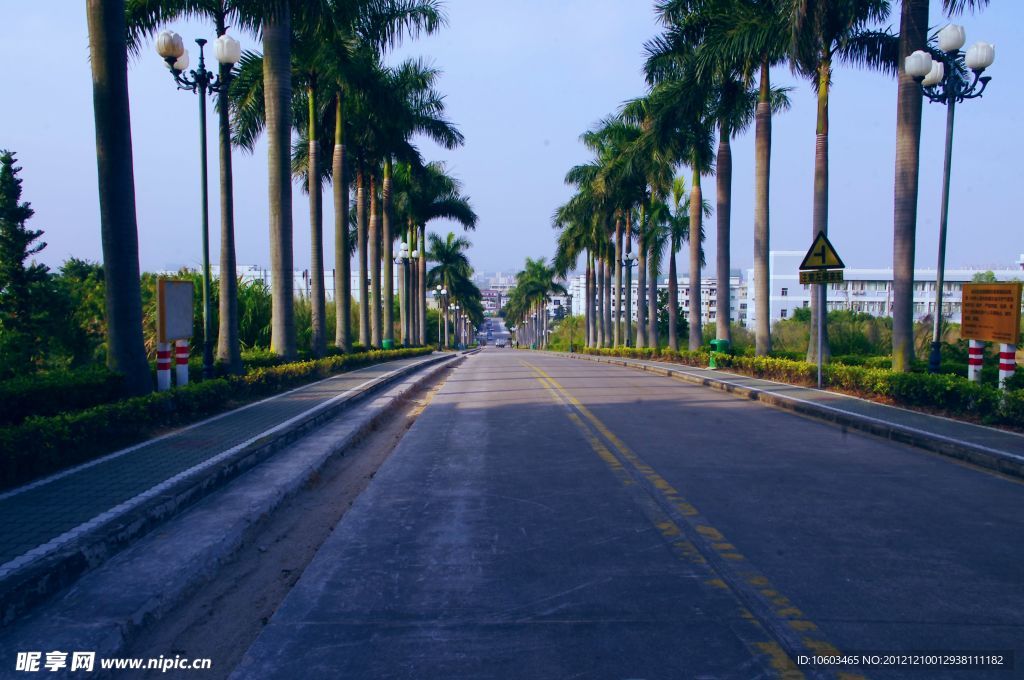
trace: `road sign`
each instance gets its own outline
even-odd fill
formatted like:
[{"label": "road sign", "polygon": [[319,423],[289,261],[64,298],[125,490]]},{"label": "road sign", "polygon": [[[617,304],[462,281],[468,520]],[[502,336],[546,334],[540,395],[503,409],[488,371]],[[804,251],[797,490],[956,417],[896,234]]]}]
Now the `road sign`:
[{"label": "road sign", "polygon": [[799,267],[800,270],[819,270],[844,269],[845,265],[823,231],[819,231],[806,255]]},{"label": "road sign", "polygon": [[160,278],[158,282],[157,294],[157,330],[158,342],[167,343],[177,340],[183,340],[191,338],[193,334],[193,309],[194,287],[192,281]]},{"label": "road sign", "polygon": [[801,284],[815,284],[840,282],[844,281],[844,273],[840,268],[835,270],[823,270],[801,271],[799,279]]},{"label": "road sign", "polygon": [[961,337],[971,339],[1017,345],[1020,333],[1022,282],[1007,282],[1005,283],[967,283],[963,284]]}]

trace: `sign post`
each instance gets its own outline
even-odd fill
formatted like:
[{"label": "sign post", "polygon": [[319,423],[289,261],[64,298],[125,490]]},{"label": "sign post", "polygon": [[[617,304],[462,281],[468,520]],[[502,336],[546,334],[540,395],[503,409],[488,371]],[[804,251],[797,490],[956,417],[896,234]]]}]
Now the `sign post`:
[{"label": "sign post", "polygon": [[1020,334],[1021,306],[1023,283],[1018,282],[1000,283],[964,283],[962,293],[961,336],[969,340],[969,378],[978,381],[983,360],[983,342],[999,343],[999,386],[1006,390],[1006,380],[1013,375],[1016,369],[1015,353]]},{"label": "sign post", "polygon": [[171,346],[176,343],[175,362],[177,366],[177,382],[180,387],[188,382],[188,340],[193,336],[193,321],[194,287],[192,281],[161,278],[157,280],[157,383],[158,391],[169,390],[171,385],[170,368]]},{"label": "sign post", "polygon": [[822,361],[824,328],[827,311],[825,302],[826,287],[828,283],[843,281],[843,272],[845,265],[823,231],[819,231],[800,266],[800,284],[819,285],[818,299],[822,302],[817,321],[817,388],[822,389]]}]

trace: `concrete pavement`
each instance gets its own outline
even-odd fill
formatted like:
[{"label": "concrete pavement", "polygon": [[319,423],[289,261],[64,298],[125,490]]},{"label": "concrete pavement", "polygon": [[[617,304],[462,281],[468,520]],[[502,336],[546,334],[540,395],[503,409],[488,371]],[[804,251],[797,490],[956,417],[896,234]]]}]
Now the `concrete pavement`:
[{"label": "concrete pavement", "polygon": [[[1021,573],[1024,485],[917,450],[664,377],[547,355],[491,349],[467,359],[445,385],[320,551],[236,671],[235,677],[677,678],[838,677],[837,668],[798,663],[800,656],[857,652],[1023,652],[1024,588]],[[855,677],[1008,677],[1004,669],[874,666],[840,669]]]}]

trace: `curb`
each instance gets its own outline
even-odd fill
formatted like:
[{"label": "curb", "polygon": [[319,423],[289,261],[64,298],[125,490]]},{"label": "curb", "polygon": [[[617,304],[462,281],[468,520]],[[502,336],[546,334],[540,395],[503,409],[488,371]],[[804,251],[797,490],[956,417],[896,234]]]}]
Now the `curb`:
[{"label": "curb", "polygon": [[958,440],[915,428],[873,418],[755,388],[730,383],[713,378],[696,376],[679,369],[640,363],[624,358],[595,357],[581,354],[556,353],[564,357],[610,364],[641,370],[720,390],[772,406],[861,431],[894,441],[906,444],[1004,474],[1024,479],[1024,456]]},{"label": "curb", "polygon": [[6,629],[0,637],[0,658],[12,658],[18,650],[42,648],[91,650],[101,658],[122,657],[128,645],[145,626],[168,615],[258,535],[262,520],[300,492],[332,460],[342,454],[390,415],[394,405],[442,372],[461,363],[462,357],[446,357],[447,361],[433,363],[433,368],[410,377],[365,406],[354,419],[336,420],[290,450],[288,455],[275,458],[223,491],[223,495],[191,507],[175,522],[143,538],[101,568],[85,576],[60,599],[32,613],[18,629]]},{"label": "curb", "polygon": [[136,507],[117,513],[50,554],[27,564],[0,581],[0,629],[8,625],[33,607],[96,567],[157,526],[273,455],[278,451],[384,387],[418,370],[451,358],[445,355],[427,356],[425,360],[383,375],[356,393],[320,409],[316,409],[288,427],[262,438],[220,462],[206,467],[202,464],[184,473],[183,478]]}]

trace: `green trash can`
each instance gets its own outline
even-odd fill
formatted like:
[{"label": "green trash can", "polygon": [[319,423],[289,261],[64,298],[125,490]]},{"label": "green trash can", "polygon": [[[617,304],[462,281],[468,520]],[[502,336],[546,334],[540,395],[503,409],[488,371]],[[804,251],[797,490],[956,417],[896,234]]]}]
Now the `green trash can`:
[{"label": "green trash can", "polygon": [[390,350],[394,349],[394,340],[385,338],[382,344],[382,349],[386,350]]},{"label": "green trash can", "polygon": [[712,351],[709,360],[709,369],[717,369],[716,353],[727,353],[729,350],[729,341],[724,339],[715,339],[711,341]]}]

